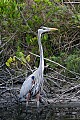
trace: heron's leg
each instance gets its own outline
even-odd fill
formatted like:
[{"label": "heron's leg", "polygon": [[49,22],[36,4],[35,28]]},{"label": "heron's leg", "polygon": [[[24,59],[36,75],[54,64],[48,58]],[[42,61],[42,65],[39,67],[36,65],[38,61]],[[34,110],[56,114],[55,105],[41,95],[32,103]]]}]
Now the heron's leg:
[{"label": "heron's leg", "polygon": [[28,106],[28,102],[30,98],[30,94],[29,92],[26,98],[26,106]]},{"label": "heron's leg", "polygon": [[36,95],[37,103],[37,107],[39,107],[39,104],[40,92]]}]

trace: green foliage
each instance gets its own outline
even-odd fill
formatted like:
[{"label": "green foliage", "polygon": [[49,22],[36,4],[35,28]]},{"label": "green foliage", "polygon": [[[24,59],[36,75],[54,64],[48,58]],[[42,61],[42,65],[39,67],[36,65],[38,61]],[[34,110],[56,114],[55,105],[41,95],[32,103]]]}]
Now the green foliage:
[{"label": "green foliage", "polygon": [[7,67],[11,67],[12,63],[14,63],[14,65],[18,64],[18,61],[22,63],[21,64],[26,66],[26,62],[30,62],[30,55],[25,56],[22,52],[17,52],[16,56],[10,57],[7,59],[6,64]]},{"label": "green foliage", "polygon": [[15,62],[15,56],[11,57],[6,61],[6,66],[9,67],[10,67],[11,63],[14,62]]},{"label": "green foliage", "polygon": [[[44,50],[44,57],[48,57],[53,60],[63,65],[69,69],[80,73],[79,69],[80,65],[80,56],[78,56],[80,53],[76,53],[76,55],[72,52],[75,47],[75,51],[78,47],[78,46],[80,35],[80,5],[77,4],[77,5],[74,4],[73,6],[62,4],[60,3],[63,1],[59,0],[53,0],[55,1],[47,0],[35,0],[31,2],[31,4],[26,1],[20,0],[18,2],[15,0],[1,0],[0,2],[0,6],[1,26],[1,40],[2,44],[8,41],[8,40],[17,29],[17,33],[4,48],[7,52],[6,52],[6,57],[7,59],[6,64],[9,68],[14,61],[13,57],[8,57],[10,56],[14,56],[14,55],[22,61],[20,63],[25,65],[27,61],[31,61],[30,56],[26,56],[28,50],[33,52],[37,54],[39,53],[38,49],[37,36],[36,37],[37,29],[41,27],[39,26],[44,26],[55,27],[59,29],[58,31],[42,35],[42,42]],[[54,68],[59,66],[51,64]],[[11,50],[11,48],[13,52],[8,52]]]},{"label": "green foliage", "polygon": [[27,34],[26,35],[26,42],[28,45],[35,44],[36,43],[38,38],[36,36],[34,37]]},{"label": "green foliage", "polygon": [[24,53],[20,51],[16,53],[17,58],[19,58],[21,62],[21,64],[26,65],[26,62],[30,62],[30,55],[26,56],[23,54]]},{"label": "green foliage", "polygon": [[[69,54],[69,55],[65,53],[61,53],[60,55],[56,56],[52,56],[50,59],[58,63],[59,63],[64,66],[69,70],[79,73],[80,73],[80,50],[76,51],[74,51],[73,54]],[[60,67],[54,64],[49,64],[52,66],[50,67],[57,68],[55,67],[59,68]],[[66,74],[69,74],[71,77],[71,73],[68,73],[66,70]]]},{"label": "green foliage", "polygon": [[30,62],[30,53],[26,58],[27,61]]},{"label": "green foliage", "polygon": [[47,3],[48,5],[52,5],[50,1],[51,0],[34,0],[34,2],[39,4],[42,3]]},{"label": "green foliage", "polygon": [[[65,65],[66,63],[65,62],[67,58],[68,55],[65,53],[61,52],[60,55],[55,56],[54,54],[51,58],[50,56],[50,59],[66,67]],[[54,64],[53,65],[54,68],[58,67],[58,68],[60,67]],[[52,67],[52,64],[51,65]]]},{"label": "green foliage", "polygon": [[74,54],[72,55],[73,54],[69,55],[66,61],[66,67],[70,70],[75,72],[80,73],[80,57],[77,57],[79,56]]},{"label": "green foliage", "polygon": [[[21,17],[20,12],[18,9],[19,7],[22,8],[24,7],[24,3],[20,3],[18,4],[15,0],[11,1],[13,0],[2,0],[0,1],[1,5],[0,3],[1,7],[1,14],[0,12],[1,18],[1,27],[4,35],[6,33],[4,32],[9,33],[7,32],[12,33],[16,30],[20,30],[22,28],[20,27],[24,27],[22,25],[22,21]],[[5,28],[5,32],[4,30]],[[8,35],[7,33],[6,35]]]}]

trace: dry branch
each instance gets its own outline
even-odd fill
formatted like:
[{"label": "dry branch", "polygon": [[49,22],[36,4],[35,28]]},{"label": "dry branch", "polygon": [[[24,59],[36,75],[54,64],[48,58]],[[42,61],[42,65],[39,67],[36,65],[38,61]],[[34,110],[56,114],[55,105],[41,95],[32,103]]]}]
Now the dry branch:
[{"label": "dry branch", "polygon": [[[75,76],[79,75],[80,77],[80,74],[75,72],[68,69],[62,65],[58,63],[47,58],[44,58],[44,60],[48,60],[47,61],[55,64],[68,71],[74,75],[77,75]],[[31,52],[28,52],[31,54],[37,57],[41,57],[40,56]]]},{"label": "dry branch", "polygon": [[0,46],[0,48],[3,48],[9,41],[10,43],[10,39],[11,41],[15,36],[18,30],[17,29],[15,33],[13,33],[13,36],[12,34],[8,41],[4,43],[4,44]]},{"label": "dry branch", "polygon": [[78,85],[77,85],[73,87],[72,87],[61,94],[65,94],[73,91],[79,88],[80,88],[80,84]]}]

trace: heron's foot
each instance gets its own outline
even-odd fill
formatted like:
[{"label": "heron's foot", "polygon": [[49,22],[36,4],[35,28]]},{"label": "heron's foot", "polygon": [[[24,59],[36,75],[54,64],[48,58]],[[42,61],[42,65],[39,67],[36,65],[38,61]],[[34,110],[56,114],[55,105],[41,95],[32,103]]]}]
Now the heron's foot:
[{"label": "heron's foot", "polygon": [[39,101],[37,101],[37,106],[39,109]]},{"label": "heron's foot", "polygon": [[30,98],[30,93],[28,93],[26,97],[26,107],[27,107],[29,102],[28,102]]},{"label": "heron's foot", "polygon": [[39,102],[40,94],[39,92],[36,96],[37,102],[37,107],[39,107]]},{"label": "heron's foot", "polygon": [[26,107],[28,107],[28,100],[26,103]]}]

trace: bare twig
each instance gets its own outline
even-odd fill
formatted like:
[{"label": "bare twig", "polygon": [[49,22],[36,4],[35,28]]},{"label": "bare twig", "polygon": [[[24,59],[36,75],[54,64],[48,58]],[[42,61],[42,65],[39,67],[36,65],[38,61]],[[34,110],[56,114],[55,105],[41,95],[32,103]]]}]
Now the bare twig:
[{"label": "bare twig", "polygon": [[0,84],[0,86],[4,85],[10,82],[12,82],[12,80],[14,80],[21,76],[25,75],[25,73],[21,74],[18,76],[12,78],[7,81],[7,82]]},{"label": "bare twig", "polygon": [[80,88],[80,84],[78,85],[77,85],[73,87],[72,87],[61,94],[65,94],[77,89],[78,88]]},{"label": "bare twig", "polygon": [[7,42],[6,42],[1,46],[0,47],[1,48],[3,48],[8,42],[14,38],[18,30],[17,29],[15,33],[13,33],[13,34]]},{"label": "bare twig", "polygon": [[62,2],[65,4],[80,4],[80,2]]},{"label": "bare twig", "polygon": [[[57,65],[66,70],[75,75],[79,75],[80,77],[80,74],[75,72],[68,69],[62,65],[58,63],[47,58],[44,58],[44,60],[46,60]],[[28,52],[31,54],[37,57],[41,57],[40,56],[31,52]]]}]

